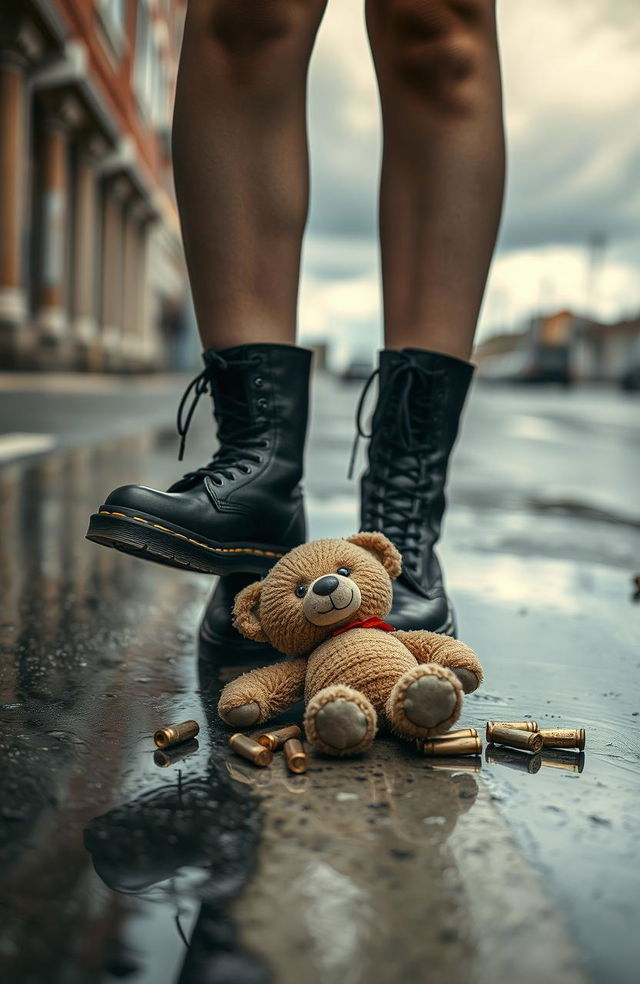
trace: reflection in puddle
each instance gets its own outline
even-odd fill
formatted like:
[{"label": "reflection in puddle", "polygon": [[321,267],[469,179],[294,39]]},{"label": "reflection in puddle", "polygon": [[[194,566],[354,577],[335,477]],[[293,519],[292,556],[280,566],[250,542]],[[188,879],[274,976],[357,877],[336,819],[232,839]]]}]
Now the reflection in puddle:
[{"label": "reflection in puddle", "polygon": [[499,764],[523,772],[531,774],[536,774],[540,769],[542,765],[542,758],[541,753],[531,754],[524,751],[520,751],[502,746],[497,746],[489,744],[485,750],[486,761],[491,764]]},{"label": "reflection in puddle", "polygon": [[[174,982],[178,973],[208,976],[211,966],[247,968],[252,981],[267,980],[261,965],[236,945],[226,905],[252,871],[258,820],[253,795],[230,780],[223,767],[207,766],[209,734],[200,742],[164,753],[165,772],[153,764],[151,735],[159,720],[182,720],[201,713],[194,671],[193,633],[203,599],[202,581],[137,562],[84,541],[87,517],[108,488],[155,468],[149,437],[118,440],[100,448],[78,448],[39,461],[0,469],[0,567],[3,576],[0,678],[0,740],[3,765],[0,778],[0,893],[5,903],[0,931],[0,950],[5,980],[101,980],[105,974],[136,977],[137,984]],[[98,881],[83,845],[84,824],[94,860],[102,881]]]},{"label": "reflection in puddle", "polygon": [[[459,817],[473,808],[479,790],[473,773],[433,770],[410,750],[400,756],[393,742],[378,739],[371,755],[337,764],[315,756],[308,775],[287,779],[274,762],[269,783],[263,784],[261,775],[249,774],[249,767],[232,765],[233,772],[241,771],[244,781],[257,783],[264,806],[265,824],[260,853],[261,878],[251,883],[240,902],[239,913],[247,929],[247,943],[259,950],[269,947],[268,939],[274,930],[271,914],[278,911],[279,953],[274,954],[274,977],[286,975],[286,961],[293,959],[292,973],[305,973],[299,955],[305,954],[307,976],[318,981],[362,981],[409,980],[428,952],[433,979],[454,963],[464,980],[471,943],[470,912],[459,885],[459,873],[448,843]],[[457,941],[455,951],[441,947],[444,937]],[[307,780],[301,785],[290,786],[295,779]]]},{"label": "reflection in puddle", "polygon": [[216,980],[223,969],[227,975],[232,968],[236,980],[268,980],[260,963],[240,946],[227,907],[242,891],[254,868],[260,821],[251,796],[243,786],[230,780],[223,766],[211,759],[203,776],[183,780],[179,771],[176,782],[150,791],[90,821],[84,829],[84,842],[99,877],[111,891],[173,906],[176,913],[176,932],[182,932],[178,918],[181,900],[199,900],[199,907],[188,943],[180,978],[196,974],[199,980]]},{"label": "reflection in puddle", "polygon": [[199,743],[196,739],[192,739],[175,748],[165,750],[157,749],[154,753],[153,758],[156,765],[163,768],[178,764],[199,750]]},{"label": "reflection in puddle", "polygon": [[585,753],[581,751],[573,751],[547,748],[542,751],[541,758],[543,767],[553,768],[575,773],[582,773],[585,766]]}]

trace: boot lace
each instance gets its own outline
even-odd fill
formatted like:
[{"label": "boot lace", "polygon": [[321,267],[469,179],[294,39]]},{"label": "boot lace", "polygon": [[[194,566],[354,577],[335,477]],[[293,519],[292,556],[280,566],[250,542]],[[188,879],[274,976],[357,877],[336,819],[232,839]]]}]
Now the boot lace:
[{"label": "boot lace", "polygon": [[[266,448],[267,442],[261,437],[268,422],[266,417],[259,416],[254,420],[248,419],[246,400],[225,394],[223,408],[214,407],[214,415],[218,428],[219,447],[208,464],[184,475],[183,482],[203,476],[235,478],[232,468],[248,473],[249,469],[242,462],[260,463],[263,459],[258,448]],[[200,398],[207,393],[211,393],[211,387],[214,377],[221,371],[255,368],[254,359],[240,359],[228,360],[217,353],[212,353],[206,366],[187,386],[179,404],[176,422],[177,431],[180,441],[178,460],[183,460],[187,435]]]},{"label": "boot lace", "polygon": [[[373,439],[370,449],[370,459],[375,471],[375,479],[369,482],[363,512],[364,526],[368,528],[381,521],[384,531],[399,549],[408,565],[412,566],[424,549],[425,508],[433,488],[431,477],[425,467],[427,453],[433,449],[433,437],[441,420],[433,398],[439,372],[411,361],[402,361],[389,372],[388,384],[380,395],[376,413],[381,421],[379,430],[366,432],[363,422],[364,405],[370,388],[380,369],[374,370],[363,389],[356,412],[356,430],[348,476],[352,476],[360,439]],[[429,427],[425,428],[424,419],[429,412]]]}]

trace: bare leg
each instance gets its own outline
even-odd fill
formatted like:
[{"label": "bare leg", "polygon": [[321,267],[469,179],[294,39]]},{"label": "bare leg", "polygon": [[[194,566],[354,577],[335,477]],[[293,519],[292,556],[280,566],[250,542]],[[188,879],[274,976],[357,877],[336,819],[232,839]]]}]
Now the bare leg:
[{"label": "bare leg", "polygon": [[173,131],[175,178],[186,254],[203,347],[220,348],[255,342],[294,343],[301,242],[308,209],[308,161],[305,113],[307,68],[315,37],[327,0],[191,0],[188,7],[177,89]]},{"label": "bare leg", "polygon": [[384,148],[380,196],[380,222],[386,347],[391,348],[423,348],[465,359],[470,357],[474,334],[500,218],[504,178],[504,144],[494,0],[367,0],[367,25],[379,83],[384,129]]}]

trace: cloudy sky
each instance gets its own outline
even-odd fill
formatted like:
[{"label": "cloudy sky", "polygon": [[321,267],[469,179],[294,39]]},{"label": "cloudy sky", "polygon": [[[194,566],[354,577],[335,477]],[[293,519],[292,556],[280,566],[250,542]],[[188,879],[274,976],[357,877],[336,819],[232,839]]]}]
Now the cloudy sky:
[{"label": "cloudy sky", "polygon": [[[509,162],[506,208],[480,323],[480,338],[499,330],[515,330],[527,316],[541,308],[568,306],[606,319],[640,312],[640,0],[498,0]],[[338,346],[338,358],[346,357],[346,349],[371,352],[380,342],[380,304],[375,233],[377,181],[380,150],[380,124],[374,76],[364,30],[363,0],[331,0],[319,35],[310,78],[310,133],[312,156],[312,206],[301,292],[302,340],[326,336],[349,341]],[[589,250],[594,238],[604,243],[604,249]],[[590,256],[595,256],[594,275],[589,276]]]}]

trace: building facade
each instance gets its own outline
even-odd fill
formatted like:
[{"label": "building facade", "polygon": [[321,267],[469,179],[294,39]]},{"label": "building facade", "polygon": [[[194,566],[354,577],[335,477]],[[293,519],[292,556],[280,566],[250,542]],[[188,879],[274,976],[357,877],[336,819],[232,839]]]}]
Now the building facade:
[{"label": "building facade", "polygon": [[605,324],[583,319],[576,319],[572,348],[574,371],[577,379],[592,380],[606,382],[621,382],[628,372],[633,372],[640,375],[640,318]]},{"label": "building facade", "polygon": [[0,6],[0,364],[2,368],[134,371],[165,368],[177,314],[185,296],[186,280],[170,166],[170,119],[186,0],[4,0]]},{"label": "building facade", "polygon": [[538,359],[541,348],[547,356],[553,350],[565,353],[567,369],[571,380],[575,382],[587,382],[620,383],[629,372],[640,373],[640,318],[633,318],[611,323],[600,323],[565,310],[531,318],[523,331],[493,336],[478,345],[474,353],[481,375],[487,378],[525,377],[527,368]]}]

